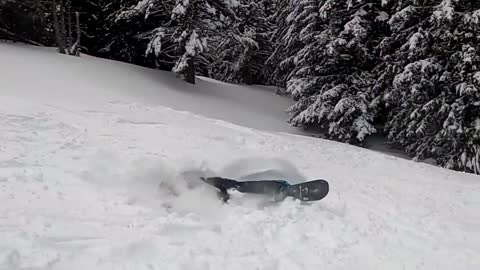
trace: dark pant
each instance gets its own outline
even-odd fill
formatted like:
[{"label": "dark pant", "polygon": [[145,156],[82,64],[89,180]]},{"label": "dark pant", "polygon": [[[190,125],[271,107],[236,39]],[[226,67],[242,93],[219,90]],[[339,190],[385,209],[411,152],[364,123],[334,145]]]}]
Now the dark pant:
[{"label": "dark pant", "polygon": [[290,185],[287,182],[279,180],[271,180],[249,181],[243,181],[241,182],[225,178],[217,177],[210,178],[204,179],[207,183],[214,186],[220,190],[219,196],[225,201],[229,200],[229,195],[227,191],[230,189],[233,189],[243,193],[263,194],[273,196],[277,199],[284,199],[287,194],[286,187]]}]

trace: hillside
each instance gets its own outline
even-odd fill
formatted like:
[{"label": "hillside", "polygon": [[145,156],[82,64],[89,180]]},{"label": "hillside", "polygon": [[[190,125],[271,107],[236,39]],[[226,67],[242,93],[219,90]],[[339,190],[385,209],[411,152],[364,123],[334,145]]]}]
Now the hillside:
[{"label": "hillside", "polygon": [[[121,63],[88,57],[77,58],[59,55],[49,50],[0,43],[0,135],[0,199],[2,206],[0,213],[0,269],[321,269],[451,269],[472,270],[480,267],[480,177],[406,160],[344,144],[299,135],[283,122],[278,112],[289,104],[288,100],[253,87],[233,86],[202,78],[197,86],[189,86],[168,73],[149,70]],[[288,200],[272,205],[259,198],[235,193],[229,205],[223,205],[217,200],[213,190],[196,182],[186,172],[197,171],[229,177],[237,177],[262,170],[275,170],[292,176],[292,182],[320,178],[330,181],[331,192],[324,200],[309,204]]]}]

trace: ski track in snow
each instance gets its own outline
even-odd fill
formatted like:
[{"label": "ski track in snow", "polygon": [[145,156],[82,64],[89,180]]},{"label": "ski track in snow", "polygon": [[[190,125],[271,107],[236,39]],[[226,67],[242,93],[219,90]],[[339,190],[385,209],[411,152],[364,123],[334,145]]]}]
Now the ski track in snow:
[{"label": "ski track in snow", "polygon": [[[68,90],[46,81],[45,93],[36,92],[35,84],[23,86],[19,89],[3,89],[20,85],[23,74],[16,74],[0,90],[0,256],[0,269],[50,269],[263,269],[267,270],[320,269],[480,269],[480,182],[477,176],[447,170],[329,141],[295,135],[264,132],[201,116],[143,102],[123,94],[106,94],[102,92],[107,86],[102,84],[94,98],[94,91],[72,82],[75,88],[63,98],[58,93]],[[304,179],[324,178],[330,182],[331,192],[324,200],[309,204],[304,204],[288,199],[278,204],[272,204],[257,198],[235,193],[229,205],[221,205],[212,189],[191,180],[185,172],[201,170],[208,174],[235,177],[269,168],[286,170]],[[97,72],[112,72],[106,63]],[[236,121],[245,122],[249,121],[236,114]],[[49,56],[58,63],[64,58]],[[75,96],[76,90],[88,92]],[[69,74],[64,80],[73,80]]]},{"label": "ski track in snow", "polygon": [[[148,107],[135,104],[107,104],[99,111],[65,109],[9,98],[0,109],[1,154],[0,194],[2,203],[0,256],[3,269],[365,269],[477,269],[480,259],[478,200],[479,184],[472,179],[448,181],[460,174],[401,160],[395,160],[399,174],[391,175],[391,157],[355,149],[342,153],[343,145],[327,142],[317,143],[307,138],[292,139],[289,135],[273,135],[231,125],[220,121],[203,119],[188,113],[178,113],[162,107]],[[277,205],[264,205],[256,199],[239,200],[237,193],[229,206],[221,206],[210,189],[202,188],[181,190],[178,197],[160,194],[159,182],[178,178],[178,173],[186,163],[192,168],[207,168],[217,171],[240,156],[286,157],[310,178],[323,177],[331,182],[332,192],[324,201],[306,205],[289,200]]]}]

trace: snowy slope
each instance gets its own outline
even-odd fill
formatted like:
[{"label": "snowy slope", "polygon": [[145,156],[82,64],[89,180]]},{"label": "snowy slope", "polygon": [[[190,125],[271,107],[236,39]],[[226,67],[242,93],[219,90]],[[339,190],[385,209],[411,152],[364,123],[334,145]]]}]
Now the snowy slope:
[{"label": "snowy slope", "polygon": [[[301,136],[260,131],[221,120],[188,112],[188,106],[196,106],[194,100],[185,101],[181,112],[153,102],[153,96],[171,98],[185,90],[174,87],[184,85],[162,76],[155,80],[151,73],[129,65],[89,58],[78,59],[36,49],[0,44],[0,203],[0,269],[298,269],[480,269],[480,177],[413,162],[338,143]],[[264,169],[275,169],[298,177],[294,181],[324,177],[331,183],[331,192],[324,200],[306,205],[290,200],[272,206],[259,198],[234,194],[230,205],[220,205],[211,189],[192,180],[185,172],[200,170],[229,177],[236,177]],[[205,93],[197,96],[212,107],[219,101]],[[239,111],[230,117],[237,119],[252,117],[252,112]],[[138,97],[136,93],[147,94],[155,83],[159,85],[150,98]],[[229,91],[224,98],[235,99],[237,92]],[[89,80],[77,78],[79,72]],[[135,92],[125,91],[136,86]]]},{"label": "snowy slope", "polygon": [[[85,56],[83,60],[79,61],[73,57],[64,57],[41,48],[33,48],[29,46],[14,46],[0,43],[1,52],[0,59],[3,63],[2,76],[9,79],[0,81],[0,86],[4,95],[16,95],[21,93],[48,102],[52,99],[64,100],[64,95],[70,95],[69,104],[73,103],[97,101],[101,103],[107,101],[119,99],[126,99],[130,102],[137,102],[150,105],[161,105],[183,111],[188,111],[245,126],[270,131],[304,134],[301,130],[288,126],[284,121],[289,118],[284,111],[294,103],[289,98],[271,94],[273,90],[266,88],[261,91],[257,91],[262,88],[219,83],[206,78],[199,78],[196,85],[192,85],[177,79],[172,73],[153,70],[137,66],[121,64],[117,62]],[[49,95],[45,95],[40,89],[49,89]]]}]

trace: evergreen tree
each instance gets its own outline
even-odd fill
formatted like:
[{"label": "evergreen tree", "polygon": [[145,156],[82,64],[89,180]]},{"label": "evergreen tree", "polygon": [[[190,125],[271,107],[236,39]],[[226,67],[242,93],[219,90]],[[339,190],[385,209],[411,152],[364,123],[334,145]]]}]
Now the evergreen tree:
[{"label": "evergreen tree", "polygon": [[236,18],[228,26],[228,32],[215,38],[211,38],[209,42],[211,49],[205,56],[208,60],[210,68],[208,75],[217,79],[233,83],[261,84],[266,82],[266,78],[268,71],[265,67],[265,62],[272,51],[270,38],[273,25],[269,22],[268,13],[272,5],[271,0],[240,0],[239,5],[233,8]]},{"label": "evergreen tree", "polygon": [[74,55],[78,55],[81,46],[80,39],[82,33],[80,22],[80,13],[72,6],[72,0],[27,0],[23,1],[15,0],[2,0],[0,3],[0,38],[23,42],[40,46],[57,46],[60,52]]},{"label": "evergreen tree", "polygon": [[[118,1],[102,0],[99,5],[98,15],[99,21],[104,22],[100,31],[103,35],[98,37],[100,50],[98,52],[99,56],[153,68],[157,68],[167,70],[171,70],[175,60],[175,56],[170,54],[172,50],[163,50],[157,54],[151,53],[147,54],[146,49],[155,39],[158,34],[158,25],[165,25],[171,20],[171,13],[174,4],[174,0],[157,1],[158,0],[122,0]],[[168,42],[166,41],[163,45],[168,48]]]},{"label": "evergreen tree", "polygon": [[[171,51],[175,59],[175,64],[172,71],[181,76],[189,83],[195,83],[195,61],[199,54],[207,50],[207,42],[210,37],[218,36],[224,29],[225,23],[234,18],[231,5],[235,6],[236,2],[231,3],[222,1],[208,0],[176,0],[171,11],[171,19],[168,23],[159,25],[152,33],[151,39],[147,47],[147,53],[157,55]],[[146,2],[151,6],[155,6],[163,1],[157,0],[151,0]],[[164,46],[166,44],[170,45]]]},{"label": "evergreen tree", "polygon": [[301,12],[291,16],[296,18],[300,30],[298,40],[304,46],[292,57],[294,66],[287,84],[286,92],[291,94],[297,103],[288,110],[292,115],[290,122],[297,126],[312,126],[319,127],[326,131],[326,137],[350,143],[361,143],[367,135],[377,132],[373,125],[377,101],[371,90],[374,84],[374,78],[371,72],[376,62],[376,58],[373,52],[380,39],[374,35],[379,34],[374,24],[379,12],[377,4],[366,1],[336,1],[332,0],[320,1],[302,0],[297,6]]},{"label": "evergreen tree", "polygon": [[445,112],[441,128],[436,135],[431,155],[442,165],[449,168],[480,174],[480,48],[479,44],[480,32],[480,3],[470,2],[470,5],[453,1],[443,1],[434,13],[432,19],[438,30],[433,32],[437,45],[436,51],[441,57],[445,69],[441,81],[448,92],[448,98],[443,100]]},{"label": "evergreen tree", "polygon": [[384,101],[389,113],[385,128],[388,133],[388,142],[405,150],[417,159],[434,158],[440,165],[479,173],[478,130],[477,126],[478,112],[478,83],[475,79],[479,61],[477,39],[480,34],[473,4],[470,11],[462,11],[463,5],[456,1],[445,0],[443,1],[423,1],[422,6],[409,3],[405,7],[397,6],[399,11],[393,15],[389,22],[393,33],[391,38],[385,42],[383,47],[387,64],[381,84],[386,86]]},{"label": "evergreen tree", "polygon": [[295,66],[294,61],[295,54],[305,45],[299,40],[299,34],[302,28],[301,22],[299,21],[297,16],[300,14],[303,6],[300,0],[278,0],[276,11],[273,16],[274,20],[275,29],[272,34],[271,39],[273,47],[273,52],[267,59],[265,63],[272,71],[267,81],[282,88],[286,88],[286,84],[290,77]]},{"label": "evergreen tree", "polygon": [[47,0],[0,0],[0,39],[5,39],[17,41],[40,46],[52,46],[55,42],[51,14],[51,1]]}]

